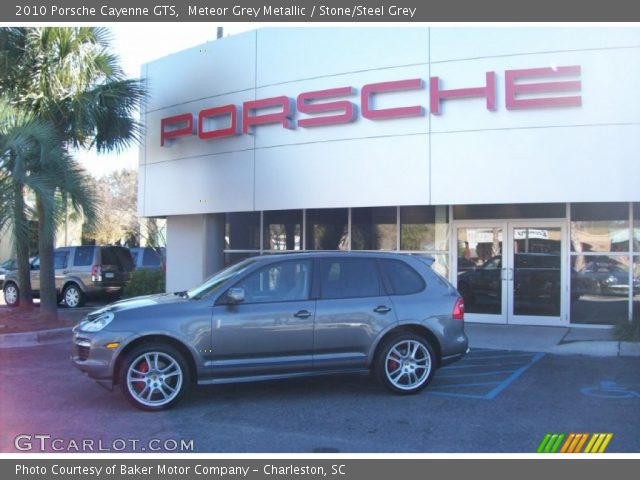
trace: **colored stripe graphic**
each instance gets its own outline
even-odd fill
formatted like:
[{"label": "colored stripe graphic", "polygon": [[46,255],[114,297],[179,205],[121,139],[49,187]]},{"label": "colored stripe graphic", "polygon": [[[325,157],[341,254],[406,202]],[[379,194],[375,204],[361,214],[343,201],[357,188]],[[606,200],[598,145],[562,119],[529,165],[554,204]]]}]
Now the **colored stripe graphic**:
[{"label": "colored stripe graphic", "polygon": [[562,441],[565,437],[565,433],[557,434],[558,433],[551,434],[547,433],[540,444],[537,449],[537,453],[555,453],[558,449]]},{"label": "colored stripe graphic", "polygon": [[613,436],[613,433],[596,433],[592,434],[586,433],[571,433],[567,434],[561,433],[547,433],[537,448],[537,453],[581,453],[584,445],[587,443],[584,453],[603,453],[606,449]]},{"label": "colored stripe graphic", "polygon": [[594,433],[585,450],[585,453],[603,453],[611,439],[613,435],[610,433]]}]

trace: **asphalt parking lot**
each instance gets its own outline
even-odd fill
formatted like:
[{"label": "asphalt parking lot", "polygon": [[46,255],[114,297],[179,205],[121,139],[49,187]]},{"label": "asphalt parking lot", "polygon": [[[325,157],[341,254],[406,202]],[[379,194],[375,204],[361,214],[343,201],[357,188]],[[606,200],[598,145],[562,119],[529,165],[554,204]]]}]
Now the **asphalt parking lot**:
[{"label": "asphalt parking lot", "polygon": [[[194,388],[174,410],[147,414],[131,408],[118,391],[109,393],[69,365],[69,344],[43,346],[0,350],[0,426],[0,452],[16,452],[15,438],[20,435],[29,435],[36,450],[40,449],[33,435],[47,435],[50,441],[60,439],[56,447],[73,450],[72,446],[90,440],[94,448],[148,451],[153,447],[171,451],[181,440],[198,452],[534,452],[547,432],[610,432],[614,434],[606,452],[640,452],[640,359],[636,357],[603,358],[478,349],[462,361],[439,370],[430,388],[417,395],[402,397],[389,394],[366,375],[341,376]],[[50,442],[44,450],[52,450]]]}]

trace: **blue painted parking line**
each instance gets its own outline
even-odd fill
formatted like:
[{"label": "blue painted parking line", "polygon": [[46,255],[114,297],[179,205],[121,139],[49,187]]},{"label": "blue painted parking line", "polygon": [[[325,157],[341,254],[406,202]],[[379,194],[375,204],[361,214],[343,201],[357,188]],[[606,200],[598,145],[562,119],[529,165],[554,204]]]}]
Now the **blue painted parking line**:
[{"label": "blue painted parking line", "polygon": [[[474,351],[459,363],[451,366],[443,367],[436,375],[431,385],[426,391],[431,395],[488,400],[494,399],[543,357],[545,353],[535,353],[489,350]],[[495,361],[504,358],[504,362]],[[495,377],[494,381],[489,381],[491,377]]]}]

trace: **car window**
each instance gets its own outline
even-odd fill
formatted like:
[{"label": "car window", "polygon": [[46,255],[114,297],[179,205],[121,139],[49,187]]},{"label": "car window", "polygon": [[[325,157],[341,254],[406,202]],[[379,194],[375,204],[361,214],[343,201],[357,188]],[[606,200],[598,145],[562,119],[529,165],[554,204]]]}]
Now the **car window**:
[{"label": "car window", "polygon": [[321,292],[322,298],[328,299],[362,297],[380,296],[380,286],[378,270],[374,259],[361,258],[341,259],[320,259]]},{"label": "car window", "polygon": [[108,248],[101,248],[101,265],[111,265],[118,266],[118,260],[116,255],[114,249]]},{"label": "car window", "polygon": [[215,292],[230,279],[237,275],[241,275],[245,270],[252,266],[256,259],[254,258],[249,258],[228,267],[216,273],[207,279],[200,285],[186,292],[187,298],[198,299],[205,298]]},{"label": "car window", "polygon": [[92,265],[93,261],[94,251],[94,247],[90,246],[83,247],[76,247],[74,257],[74,266],[87,266]]},{"label": "car window", "polygon": [[411,267],[402,261],[392,260],[381,260],[382,271],[391,294],[400,295],[405,295],[420,292],[425,288],[425,283],[421,276]]},{"label": "car window", "polygon": [[63,269],[67,268],[68,259],[69,255],[69,252],[65,251],[60,251],[62,252],[55,252],[54,255],[54,269],[58,270],[59,269]]},{"label": "car window", "polygon": [[244,288],[245,292],[245,303],[256,303],[277,302],[296,301],[309,299],[311,282],[311,260],[299,260],[282,262],[268,265],[249,275],[234,286]]},{"label": "car window", "polygon": [[117,260],[117,264],[121,269],[125,271],[129,271],[133,270],[135,266],[129,249],[122,247],[114,247],[109,249],[115,253]]},{"label": "car window", "polygon": [[146,267],[156,267],[161,265],[160,257],[158,255],[153,249],[149,248],[144,249],[142,265]]}]

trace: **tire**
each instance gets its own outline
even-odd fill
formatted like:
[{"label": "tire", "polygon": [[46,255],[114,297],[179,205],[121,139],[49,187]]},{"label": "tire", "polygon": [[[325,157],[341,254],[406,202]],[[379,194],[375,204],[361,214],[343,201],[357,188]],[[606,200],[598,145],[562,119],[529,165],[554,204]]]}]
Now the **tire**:
[{"label": "tire", "polygon": [[127,354],[122,363],[119,373],[119,381],[121,390],[126,399],[136,408],[147,411],[159,411],[173,407],[182,397],[188,388],[190,380],[190,374],[188,366],[182,354],[170,345],[159,343],[153,344],[143,344],[135,348]]},{"label": "tire", "polygon": [[383,340],[375,360],[375,373],[381,383],[392,392],[399,394],[414,394],[425,388],[430,382],[435,372],[437,362],[433,348],[427,339],[417,334],[409,332],[395,333]]},{"label": "tire", "polygon": [[83,306],[85,301],[84,295],[82,291],[77,284],[71,283],[64,288],[63,295],[63,299],[66,307],[71,308],[75,308]]},{"label": "tire", "polygon": [[19,290],[17,285],[12,282],[8,282],[10,283],[5,283],[3,290],[5,304],[10,307],[15,307],[19,306]]}]

